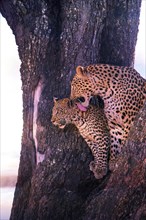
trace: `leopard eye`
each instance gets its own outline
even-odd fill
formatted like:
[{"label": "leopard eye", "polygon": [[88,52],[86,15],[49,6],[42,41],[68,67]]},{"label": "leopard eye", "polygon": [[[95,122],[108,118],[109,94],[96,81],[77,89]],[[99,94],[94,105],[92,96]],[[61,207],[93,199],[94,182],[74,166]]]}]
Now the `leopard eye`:
[{"label": "leopard eye", "polygon": [[80,97],[76,99],[78,100],[77,101],[81,102],[85,102],[85,98],[84,97]]},{"label": "leopard eye", "polygon": [[67,104],[69,108],[73,107],[73,101],[71,100],[69,100]]}]

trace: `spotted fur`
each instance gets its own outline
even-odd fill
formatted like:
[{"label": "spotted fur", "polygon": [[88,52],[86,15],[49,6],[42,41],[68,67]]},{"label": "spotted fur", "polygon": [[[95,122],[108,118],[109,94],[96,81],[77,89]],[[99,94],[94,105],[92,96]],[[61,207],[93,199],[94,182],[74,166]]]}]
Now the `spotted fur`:
[{"label": "spotted fur", "polygon": [[86,142],[91,150],[94,157],[94,161],[91,162],[89,166],[90,166],[90,170],[94,173],[94,176],[98,179],[102,178],[103,177],[107,174],[108,168],[109,153],[110,147],[110,135],[107,121],[106,117],[104,113],[104,109],[100,107],[97,107],[90,105],[87,111],[85,112],[81,112],[76,105],[71,105],[70,100],[67,98],[59,100],[54,100],[54,106],[52,112],[52,120],[51,118],[52,123],[62,129],[68,124],[71,123],[75,125]]},{"label": "spotted fur", "polygon": [[140,75],[136,70],[131,67],[113,66],[105,64],[100,64],[96,65],[92,65],[85,67],[77,66],[76,73],[71,83],[71,99],[75,101],[80,103],[86,109],[89,105],[90,98],[95,95],[99,95],[103,99],[105,108],[105,112],[108,122],[110,130],[111,138],[111,158],[115,159],[121,150],[121,147],[127,137],[129,133],[130,128],[136,115],[140,109],[143,105],[146,99],[146,80],[140,76]]}]

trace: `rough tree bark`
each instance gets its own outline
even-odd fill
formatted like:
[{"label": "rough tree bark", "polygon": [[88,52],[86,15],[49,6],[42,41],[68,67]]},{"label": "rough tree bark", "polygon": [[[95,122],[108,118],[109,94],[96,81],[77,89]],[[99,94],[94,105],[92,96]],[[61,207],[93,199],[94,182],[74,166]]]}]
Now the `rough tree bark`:
[{"label": "rough tree bark", "polygon": [[[70,81],[77,65],[86,65],[98,62],[121,65],[133,65],[134,59],[134,52],[136,43],[138,28],[141,0],[105,0],[101,1],[93,0],[90,1],[86,0],[30,0],[26,1],[20,0],[1,0],[0,5],[1,13],[5,17],[15,36],[20,58],[22,63],[20,71],[21,73],[23,96],[23,121],[24,121],[21,153],[18,177],[13,204],[11,215],[11,220],[41,220],[50,219],[50,220],[89,219],[107,220],[124,219],[138,220],[146,218],[146,199],[145,195],[146,181],[146,163],[145,159],[146,155],[146,127],[145,123],[146,117],[146,105],[141,111],[137,118],[115,172],[108,175],[103,181],[97,181],[89,170],[88,165],[92,159],[92,155],[83,139],[79,135],[75,127],[69,126],[63,131],[55,128],[50,121],[54,95],[59,98],[68,96],[70,93]],[[37,164],[36,159],[43,161]]]}]

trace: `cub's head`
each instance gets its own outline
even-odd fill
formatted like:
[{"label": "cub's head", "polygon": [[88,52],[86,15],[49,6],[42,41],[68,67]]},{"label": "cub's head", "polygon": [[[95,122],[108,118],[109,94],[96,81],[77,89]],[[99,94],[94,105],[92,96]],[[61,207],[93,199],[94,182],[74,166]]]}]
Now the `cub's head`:
[{"label": "cub's head", "polygon": [[[85,108],[88,107],[90,99],[92,95],[92,86],[93,86],[91,82],[87,72],[86,71],[84,67],[78,66],[76,69],[76,73],[71,83],[71,99],[76,101],[76,102],[80,103],[81,106]],[[81,108],[80,110],[82,110]]]},{"label": "cub's head", "polygon": [[55,97],[54,100],[54,106],[52,110],[52,115],[51,122],[56,126],[57,126],[62,129],[69,123],[71,123],[71,117],[72,101],[71,103],[70,99],[66,98],[58,100]]}]

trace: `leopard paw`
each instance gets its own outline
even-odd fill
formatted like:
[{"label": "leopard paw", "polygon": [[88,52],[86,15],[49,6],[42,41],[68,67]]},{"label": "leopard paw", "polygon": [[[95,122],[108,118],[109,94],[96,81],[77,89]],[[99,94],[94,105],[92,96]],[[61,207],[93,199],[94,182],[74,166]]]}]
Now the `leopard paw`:
[{"label": "leopard paw", "polygon": [[89,167],[92,172],[93,172],[96,179],[100,179],[104,177],[107,173],[108,170],[107,167],[101,167],[101,165],[98,165],[100,164],[93,162],[95,161],[91,161]]}]

